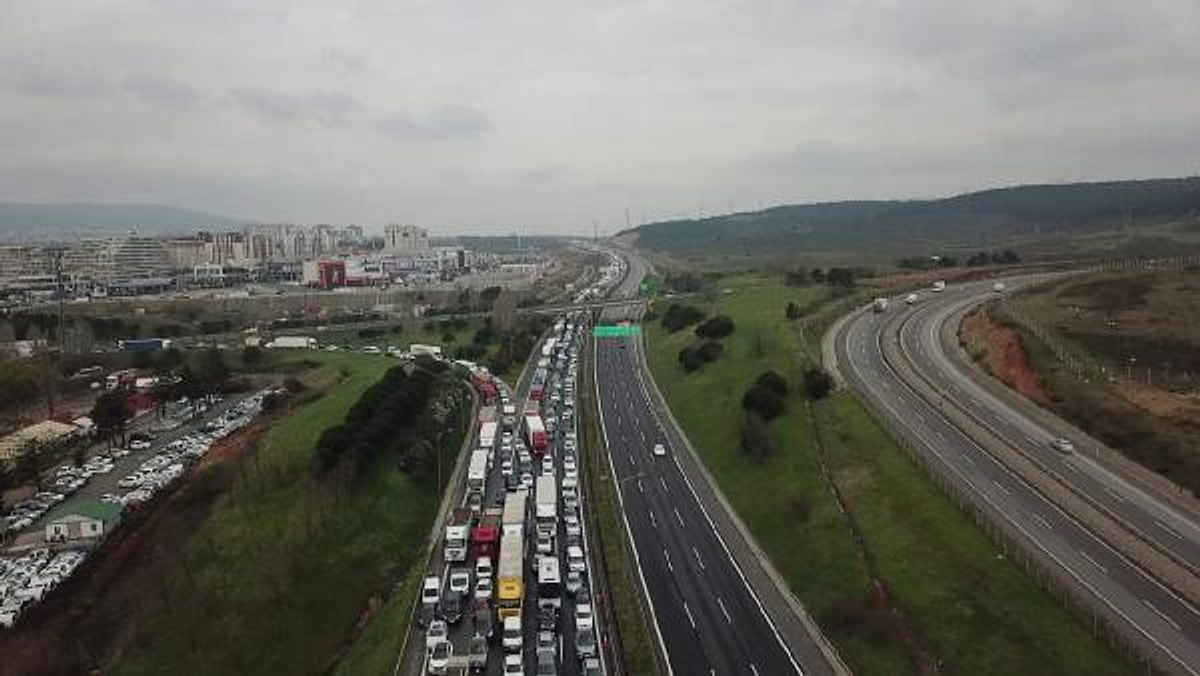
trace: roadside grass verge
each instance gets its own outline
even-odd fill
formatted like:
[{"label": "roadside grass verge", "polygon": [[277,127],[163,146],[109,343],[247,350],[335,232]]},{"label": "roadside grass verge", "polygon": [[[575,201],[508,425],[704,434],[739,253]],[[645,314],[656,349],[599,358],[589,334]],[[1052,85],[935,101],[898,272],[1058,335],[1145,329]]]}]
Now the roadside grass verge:
[{"label": "roadside grass verge", "polygon": [[[396,469],[394,459],[380,455],[354,484],[317,482],[311,472],[315,443],[323,430],[341,421],[366,389],[383,375],[382,358],[357,355],[308,353],[309,357],[341,375],[340,382],[323,396],[291,413],[261,440],[256,454],[244,462],[233,488],[219,500],[179,557],[178,565],[161,590],[163,605],[147,621],[134,642],[108,671],[125,674],[176,673],[249,673],[282,674],[321,673],[353,637],[369,598],[379,600],[416,561],[439,499],[440,487],[415,483]],[[446,445],[457,450],[458,438]]]},{"label": "roadside grass verge", "polygon": [[[671,335],[657,323],[646,327],[652,371],[675,414],[737,512],[853,671],[864,674],[947,673],[980,674],[1131,673],[1134,669],[994,547],[986,537],[898,447],[850,393],[839,393],[817,405],[811,418],[799,393],[800,374],[820,336],[801,336],[783,312],[788,300],[802,305],[821,300],[819,288],[787,289],[767,277],[741,276],[721,279],[722,292],[713,304],[691,303],[732,318],[736,326],[720,357],[689,376],[675,358],[681,348],[699,342],[688,328]],[[791,386],[786,413],[769,424],[775,450],[764,458],[754,459],[740,450],[741,395],[757,375],[768,368],[780,373]],[[826,479],[827,469],[849,511],[843,515]],[[823,456],[816,442],[813,419],[819,424],[827,453]]]}]

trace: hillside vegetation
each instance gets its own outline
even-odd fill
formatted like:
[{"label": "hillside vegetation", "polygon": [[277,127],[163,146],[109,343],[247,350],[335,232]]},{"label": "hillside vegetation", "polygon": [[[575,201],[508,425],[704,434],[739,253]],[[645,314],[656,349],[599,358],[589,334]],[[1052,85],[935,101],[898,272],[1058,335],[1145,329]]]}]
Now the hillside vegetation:
[{"label": "hillside vegetation", "polygon": [[[832,251],[848,248],[876,250],[890,255],[927,252],[931,246],[967,248],[1000,244],[1030,245],[1067,237],[1093,237],[1104,231],[1123,236],[1097,244],[1100,251],[1111,251],[1121,244],[1127,254],[1130,244],[1155,256],[1178,251],[1162,242],[1180,243],[1193,249],[1200,248],[1194,221],[1200,213],[1200,177],[1173,179],[1021,186],[970,193],[944,199],[836,202],[782,206],[764,210],[700,219],[653,223],[620,233],[627,238],[636,238],[638,247],[656,251],[718,250],[725,252],[770,252],[777,249]],[[1160,228],[1166,222],[1177,227]]]}]

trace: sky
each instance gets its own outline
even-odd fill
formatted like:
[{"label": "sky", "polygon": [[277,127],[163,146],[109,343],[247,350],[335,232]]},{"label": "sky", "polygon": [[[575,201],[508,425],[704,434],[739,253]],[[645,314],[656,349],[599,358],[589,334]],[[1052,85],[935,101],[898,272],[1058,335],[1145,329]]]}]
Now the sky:
[{"label": "sky", "polygon": [[1007,0],[1002,3],[919,0],[601,0],[359,0],[244,0],[41,0],[8,3],[0,23],[0,201],[157,202],[267,222],[358,224],[376,231],[389,222],[422,224],[435,233],[607,233],[640,222],[749,210],[778,204],[854,198],[933,197],[1020,183],[1195,175],[1200,173],[1200,5],[1193,0]]}]

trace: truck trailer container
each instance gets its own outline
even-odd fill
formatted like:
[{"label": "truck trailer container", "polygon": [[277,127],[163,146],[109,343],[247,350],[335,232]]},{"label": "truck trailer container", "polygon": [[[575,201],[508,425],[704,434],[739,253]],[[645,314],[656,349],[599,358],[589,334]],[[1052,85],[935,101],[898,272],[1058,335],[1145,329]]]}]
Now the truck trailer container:
[{"label": "truck trailer container", "polygon": [[317,341],[315,338],[306,336],[278,336],[267,344],[267,348],[278,349],[317,349]]},{"label": "truck trailer container", "polygon": [[466,562],[468,549],[468,539],[471,533],[472,511],[467,508],[456,508],[452,512],[445,529],[444,548],[444,557],[447,562]]},{"label": "truck trailer container", "polygon": [[477,559],[481,557],[489,557],[494,561],[498,560],[503,513],[503,509],[494,507],[484,510],[483,515],[472,531],[472,554]]},{"label": "truck trailer container", "polygon": [[473,493],[482,494],[486,487],[486,482],[488,470],[489,457],[490,453],[488,449],[478,449],[472,452],[468,468],[467,487],[469,492]]},{"label": "truck trailer container", "polygon": [[544,423],[539,415],[525,415],[525,429],[527,442],[534,455],[541,457],[545,453],[548,443],[548,437]]},{"label": "truck trailer container", "polygon": [[535,522],[538,535],[545,537],[553,537],[557,530],[557,513],[558,495],[556,478],[552,475],[541,475],[536,479],[535,488]]}]

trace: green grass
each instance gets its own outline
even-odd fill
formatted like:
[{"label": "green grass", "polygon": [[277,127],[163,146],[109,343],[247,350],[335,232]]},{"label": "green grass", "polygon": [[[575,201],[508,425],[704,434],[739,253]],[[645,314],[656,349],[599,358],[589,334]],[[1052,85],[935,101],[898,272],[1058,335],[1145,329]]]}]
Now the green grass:
[{"label": "green grass", "polygon": [[[722,279],[724,289],[713,311],[733,317],[738,330],[724,341],[725,354],[699,372],[687,376],[675,359],[680,348],[697,341],[689,329],[670,335],[658,325],[647,327],[652,370],[672,409],[723,490],[798,597],[819,622],[851,669],[862,674],[913,674],[921,662],[941,661],[942,672],[969,674],[1119,674],[1133,670],[1012,562],[1002,559],[989,540],[890,439],[852,396],[842,393],[816,406],[831,469],[862,536],[861,549],[847,520],[839,511],[822,473],[811,421],[798,394],[789,395],[787,414],[770,424],[777,449],[766,460],[754,461],[740,451],[741,394],[761,371],[774,368],[796,389],[807,350],[782,310],[789,300],[803,305],[815,299],[820,289],[784,289],[772,279],[742,276]],[[880,577],[896,611],[860,609],[872,595],[871,574]]]},{"label": "green grass", "polygon": [[391,675],[401,649],[424,571],[423,559],[416,561],[394,591],[392,595],[376,613],[355,642],[339,660],[333,676]]},{"label": "green grass", "polygon": [[243,673],[292,674],[321,672],[353,635],[368,598],[384,596],[417,559],[436,508],[438,492],[435,486],[414,484],[384,456],[351,487],[315,483],[309,470],[317,436],[326,428],[341,420],[360,395],[383,374],[379,357],[309,353],[327,368],[340,370],[344,377],[329,393],[294,412],[262,438],[257,457],[244,465],[244,472],[195,534],[163,591],[164,607],[153,615],[129,651],[111,671],[126,674],[175,673]]}]

